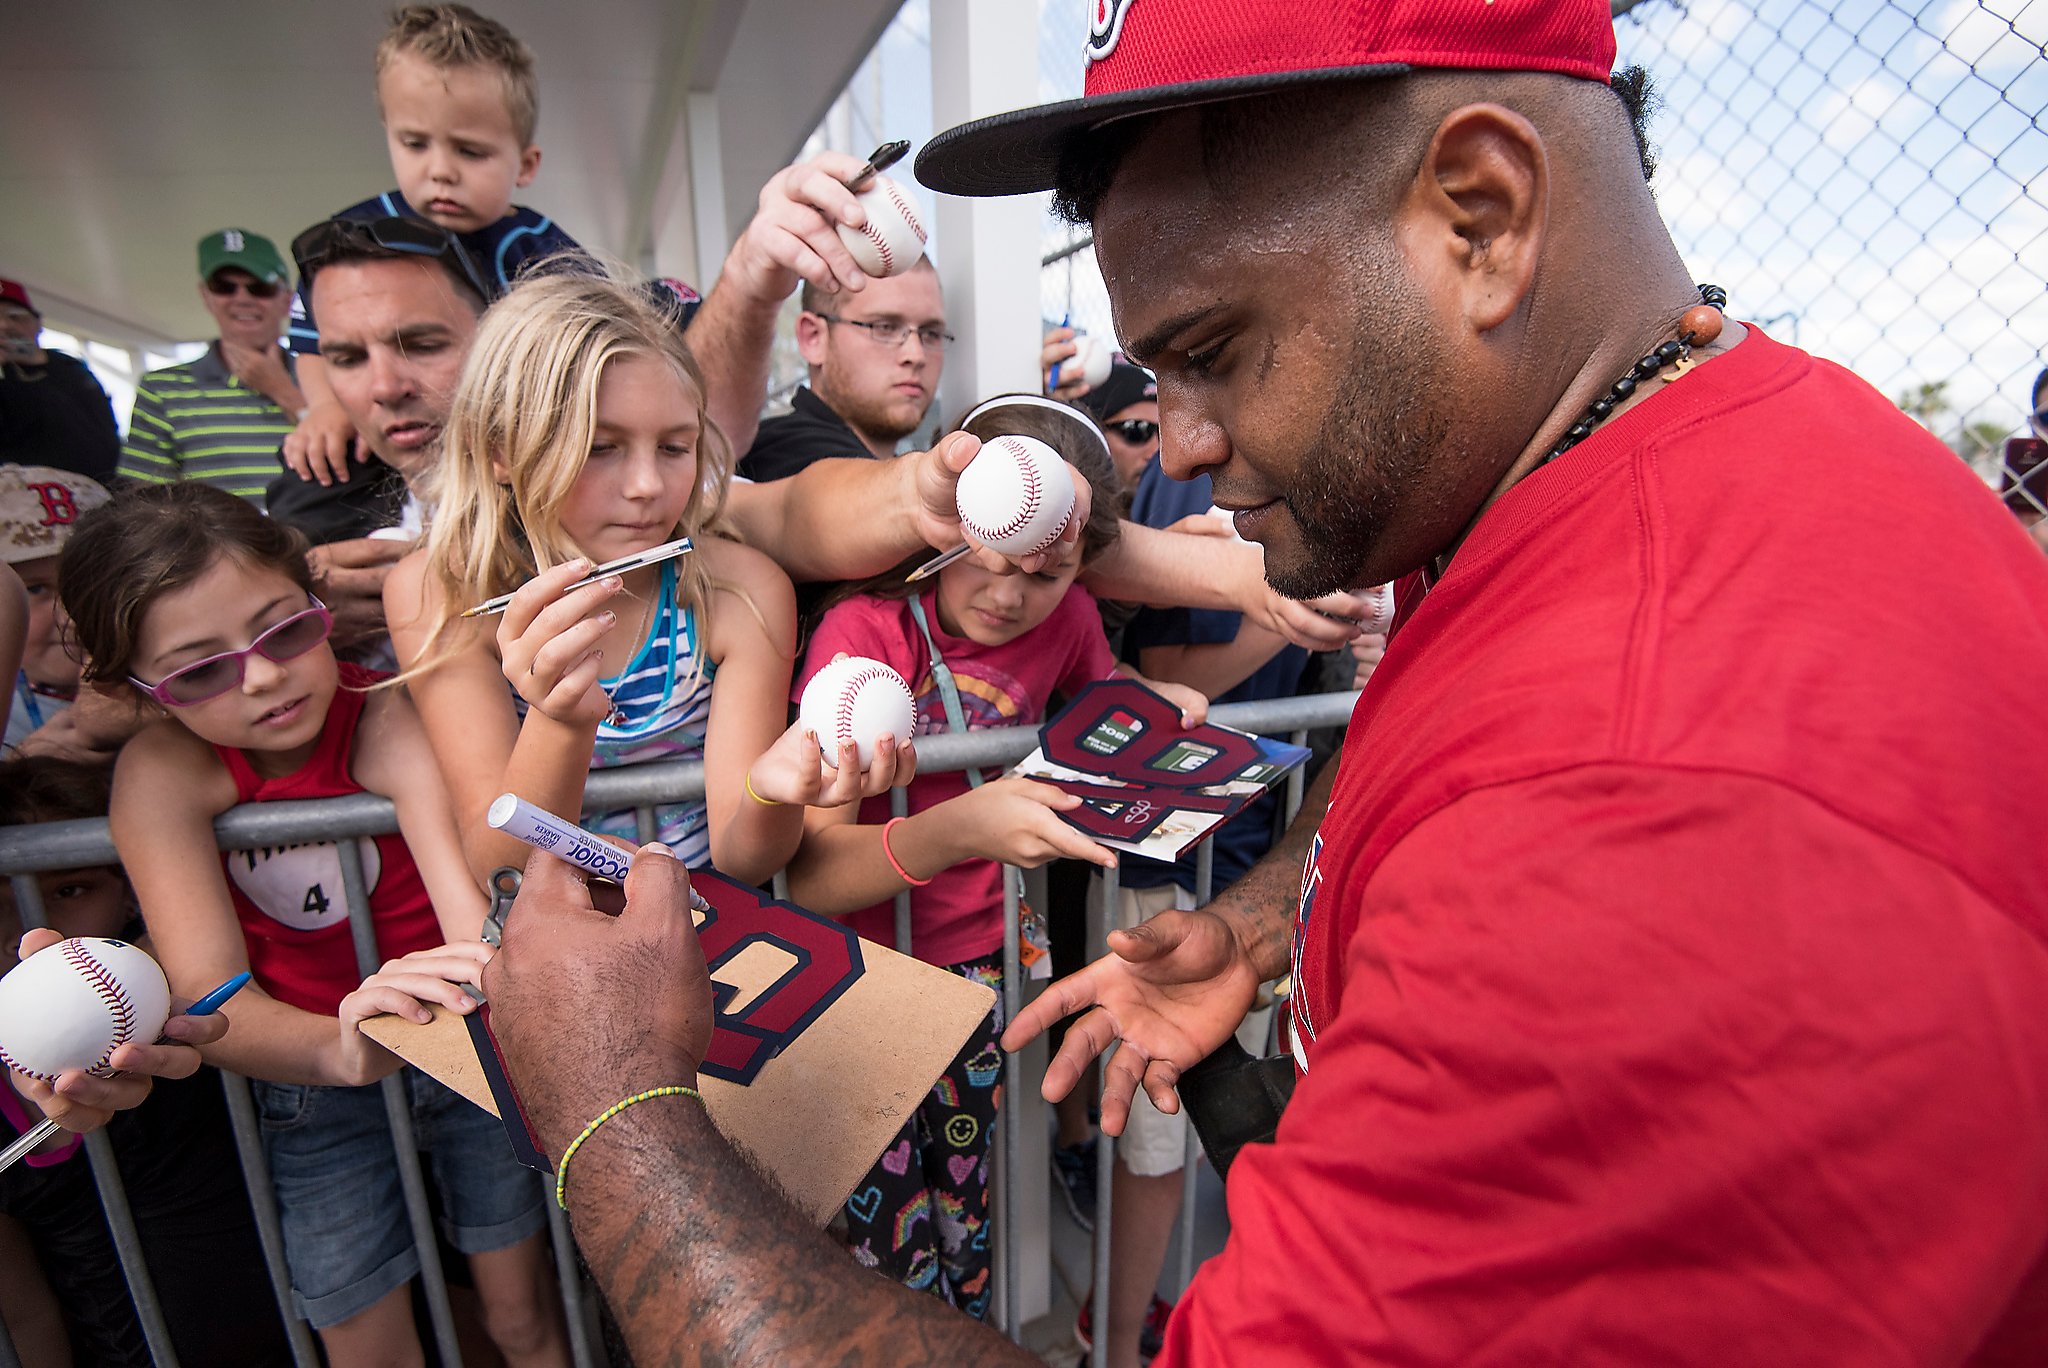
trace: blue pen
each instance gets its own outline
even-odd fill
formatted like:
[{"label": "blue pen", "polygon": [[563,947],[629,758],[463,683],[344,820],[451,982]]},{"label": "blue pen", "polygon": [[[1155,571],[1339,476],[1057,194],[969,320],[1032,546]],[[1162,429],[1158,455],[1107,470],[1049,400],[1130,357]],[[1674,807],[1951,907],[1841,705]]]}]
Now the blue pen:
[{"label": "blue pen", "polygon": [[[1059,383],[1062,362],[1055,362],[1050,372],[1048,390],[1057,390]],[[1065,328],[1071,328],[1071,315],[1070,310],[1063,318],[1060,327]]]},{"label": "blue pen", "polygon": [[[251,973],[243,970],[195,1002],[183,1015],[192,1016],[204,1016],[213,1014],[251,980]],[[160,1037],[159,1044],[168,1037]]]},{"label": "blue pen", "polygon": [[[4,1171],[59,1131],[58,1122],[46,1120],[31,1129],[0,1153],[0,1173]],[[202,997],[181,1015],[194,1016],[212,1015],[251,980],[250,972],[242,971]],[[162,1044],[169,1040],[168,1035],[160,1035],[155,1043]]]}]

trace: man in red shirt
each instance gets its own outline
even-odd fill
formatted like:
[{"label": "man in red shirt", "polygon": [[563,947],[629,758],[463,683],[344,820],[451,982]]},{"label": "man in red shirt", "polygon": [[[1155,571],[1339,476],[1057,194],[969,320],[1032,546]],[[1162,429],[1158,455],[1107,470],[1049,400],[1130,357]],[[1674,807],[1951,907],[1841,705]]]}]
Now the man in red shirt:
[{"label": "man in red shirt", "polygon": [[[1601,0],[1100,0],[1085,100],[984,120],[938,137],[918,159],[924,182],[950,194],[1056,189],[1067,213],[1091,223],[1126,351],[1158,372],[1168,470],[1206,474],[1287,593],[1423,578],[1352,723],[1326,811],[1208,909],[1160,915],[1022,1013],[1007,1043],[1082,1010],[1046,1080],[1057,1095],[1112,1041],[1103,1124],[1115,1132],[1139,1083],[1167,1109],[1180,1072],[1221,1043],[1261,982],[1292,970],[1298,1088],[1273,1145],[1246,1149],[1229,1175],[1232,1236],[1175,1311],[1162,1364],[2042,1364],[2048,1354],[2048,853],[2031,824],[2048,737],[2048,565],[1965,467],[1855,377],[1721,316],[1722,292],[1690,282],[1647,188]],[[849,1273],[741,1173],[693,1103],[666,1101],[625,1111],[578,1153],[570,1186],[576,1233],[637,1347],[683,1326],[707,1361],[1027,1363],[1008,1346]],[[646,861],[625,918],[547,917],[485,976],[514,1069],[553,1153],[620,1096],[691,1074],[711,1024],[695,995],[652,1023],[565,1028],[544,1002],[571,993],[580,1019],[651,999],[657,972],[693,973],[678,873]],[[537,902],[566,900],[560,869],[538,868]]]}]

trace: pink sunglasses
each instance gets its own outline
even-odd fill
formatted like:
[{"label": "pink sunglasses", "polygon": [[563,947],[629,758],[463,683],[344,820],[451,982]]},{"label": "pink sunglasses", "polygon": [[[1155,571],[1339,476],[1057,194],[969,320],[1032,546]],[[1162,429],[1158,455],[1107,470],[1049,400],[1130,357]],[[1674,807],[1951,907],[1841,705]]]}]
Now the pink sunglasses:
[{"label": "pink sunglasses", "polygon": [[247,658],[256,653],[277,664],[301,656],[328,639],[332,629],[332,616],[318,598],[309,595],[311,606],[263,631],[246,648],[207,657],[177,669],[154,685],[129,675],[129,682],[149,698],[167,707],[192,706],[212,700],[242,684]]}]

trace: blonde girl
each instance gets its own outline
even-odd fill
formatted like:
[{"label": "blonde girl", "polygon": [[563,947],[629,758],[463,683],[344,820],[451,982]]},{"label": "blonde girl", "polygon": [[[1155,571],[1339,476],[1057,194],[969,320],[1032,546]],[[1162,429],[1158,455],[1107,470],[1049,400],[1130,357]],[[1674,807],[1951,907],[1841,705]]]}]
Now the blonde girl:
[{"label": "blonde girl", "polygon": [[[765,881],[797,848],[804,804],[859,798],[864,777],[856,765],[827,772],[815,743],[784,723],[797,627],[792,587],[771,559],[720,535],[733,454],[705,413],[702,380],[667,311],[638,289],[603,275],[563,274],[530,278],[491,308],[482,321],[451,406],[440,460],[428,488],[431,511],[426,543],[393,570],[384,595],[394,644],[452,798],[472,871],[524,862],[525,849],[483,823],[490,800],[506,790],[566,816],[580,812],[587,770],[651,759],[703,759],[708,798],[657,808],[657,835],[693,868],[709,864],[744,882]],[[593,566],[684,536],[695,539],[694,553],[571,590]],[[461,618],[464,608],[517,590],[502,617]],[[597,829],[633,839],[634,815],[624,811],[595,819]],[[896,759],[870,769],[886,783]]]}]

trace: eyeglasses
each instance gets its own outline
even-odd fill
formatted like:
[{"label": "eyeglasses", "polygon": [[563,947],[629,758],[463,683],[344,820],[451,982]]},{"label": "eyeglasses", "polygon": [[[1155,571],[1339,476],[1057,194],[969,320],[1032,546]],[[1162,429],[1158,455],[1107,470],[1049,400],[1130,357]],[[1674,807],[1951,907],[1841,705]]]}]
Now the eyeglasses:
[{"label": "eyeglasses", "polygon": [[1160,431],[1160,423],[1150,420],[1127,419],[1103,424],[1105,431],[1116,436],[1130,445],[1143,446],[1153,444]]},{"label": "eyeglasses", "polygon": [[210,656],[175,670],[154,685],[129,675],[129,682],[154,701],[168,707],[185,707],[207,702],[242,685],[247,658],[256,653],[277,664],[305,655],[330,637],[333,617],[319,599],[309,595],[311,606],[263,631],[246,648]]},{"label": "eyeglasses", "polygon": [[954,335],[936,326],[915,327],[898,321],[879,321],[873,322],[849,319],[820,312],[814,315],[829,323],[837,323],[862,329],[877,342],[886,347],[897,347],[908,337],[914,334],[925,350],[938,352],[957,339]]},{"label": "eyeglasses", "polygon": [[303,285],[309,288],[315,272],[336,260],[373,259],[400,254],[438,259],[486,305],[500,293],[488,286],[473,257],[455,235],[437,225],[419,219],[393,216],[370,220],[330,219],[309,227],[293,240],[292,251]]},{"label": "eyeglasses", "polygon": [[280,281],[230,277],[224,272],[208,278],[204,285],[210,293],[222,297],[231,297],[239,291],[259,300],[268,300],[274,298],[283,286]]}]

